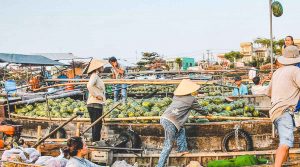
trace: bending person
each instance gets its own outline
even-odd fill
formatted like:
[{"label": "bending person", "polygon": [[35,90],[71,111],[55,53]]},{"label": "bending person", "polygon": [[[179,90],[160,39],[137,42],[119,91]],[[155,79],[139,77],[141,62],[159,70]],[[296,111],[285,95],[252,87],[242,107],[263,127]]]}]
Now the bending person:
[{"label": "bending person", "polygon": [[160,156],[157,167],[164,167],[166,164],[168,158],[173,146],[173,142],[177,140],[177,144],[178,148],[177,150],[181,155],[188,153],[187,143],[186,138],[184,125],[188,118],[191,109],[202,112],[203,115],[207,115],[207,111],[206,113],[201,106],[197,103],[196,99],[193,95],[197,93],[196,91],[201,87],[189,80],[182,80],[176,90],[175,89],[173,100],[170,106],[166,110],[161,117],[160,123],[163,127],[165,132],[165,139],[163,149]]}]

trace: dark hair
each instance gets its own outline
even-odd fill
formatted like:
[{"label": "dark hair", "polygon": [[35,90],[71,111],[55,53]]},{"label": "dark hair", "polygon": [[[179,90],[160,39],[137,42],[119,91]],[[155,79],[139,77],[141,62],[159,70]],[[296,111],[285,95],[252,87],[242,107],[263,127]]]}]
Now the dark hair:
[{"label": "dark hair", "polygon": [[110,57],[109,60],[109,62],[117,62],[117,59],[114,57]]},{"label": "dark hair", "polygon": [[239,76],[235,76],[234,81],[241,81],[241,77]]},{"label": "dark hair", "polygon": [[64,149],[64,153],[65,152],[70,156],[76,156],[78,152],[78,150],[82,149],[84,144],[81,137],[70,137],[72,138],[68,139],[67,144],[67,148]]},{"label": "dark hair", "polygon": [[[292,42],[293,42],[292,45],[296,45],[294,44],[294,40],[292,36],[286,36],[285,39],[287,38],[291,38]],[[286,48],[286,45],[284,43],[284,48]]]},{"label": "dark hair", "polygon": [[252,79],[252,80],[255,85],[258,85],[260,81],[260,77],[257,76]]}]

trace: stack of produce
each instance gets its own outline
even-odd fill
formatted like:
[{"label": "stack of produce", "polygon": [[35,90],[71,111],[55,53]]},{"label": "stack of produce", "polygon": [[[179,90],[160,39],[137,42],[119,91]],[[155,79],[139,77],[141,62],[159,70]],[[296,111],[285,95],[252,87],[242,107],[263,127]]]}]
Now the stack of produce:
[{"label": "stack of produce", "polygon": [[[142,116],[146,117],[153,116],[159,116],[163,114],[167,107],[171,104],[172,100],[171,98],[167,97],[161,99],[157,98],[153,98],[145,100],[128,98],[127,103],[125,104],[120,105],[115,109],[111,112],[110,117],[113,118],[137,117],[141,117]],[[111,100],[107,100],[106,103],[105,109],[108,110],[113,106],[113,101]]]},{"label": "stack of produce", "polygon": [[[154,97],[149,99],[138,99],[128,98],[127,103],[120,105],[111,112],[107,117],[114,118],[141,117],[161,116],[163,113],[171,103],[172,99],[168,97],[162,98],[158,98]],[[203,109],[211,115],[218,116],[246,117],[256,117],[260,116],[260,113],[257,109],[256,111],[253,105],[248,105],[245,100],[238,100],[230,103],[226,102],[225,98],[221,96],[208,96],[203,99],[198,100],[198,102],[203,108]],[[86,103],[82,101],[72,99],[68,97],[69,98],[53,99],[48,100],[48,104],[51,117],[58,118],[65,118],[70,117],[79,111],[83,112],[85,119],[89,117],[87,110]],[[16,109],[16,112],[18,115],[34,117],[48,117],[47,106],[46,102],[41,103],[29,104]],[[108,99],[105,103],[104,111],[107,111],[115,105],[112,99]],[[194,118],[189,120],[190,123],[195,123],[208,122],[207,119]],[[201,116],[201,114],[195,110],[191,110],[190,116]]]},{"label": "stack of produce", "polygon": [[204,109],[212,115],[221,116],[233,116],[256,117],[260,116],[260,113],[257,109],[256,111],[254,105],[248,105],[246,101],[246,100],[241,99],[233,102],[227,103],[224,97],[222,96],[217,96],[211,97],[213,96],[208,96],[203,99],[198,101],[201,106],[204,106]]},{"label": "stack of produce", "polygon": [[[129,98],[127,103],[121,105],[114,109],[110,115],[111,118],[141,117],[158,116],[163,115],[163,113],[172,101],[172,98],[166,97],[162,99],[157,98],[153,98],[145,100],[141,100],[133,99]],[[224,97],[220,96],[215,96],[213,97],[209,96],[203,99],[197,101],[210,115],[221,116],[256,117],[260,116],[260,112],[252,105],[248,105],[245,100],[238,100],[233,102],[227,103]],[[203,122],[208,122],[208,119],[190,119],[189,121],[190,123],[194,122],[198,123]],[[107,110],[113,106],[113,101],[107,99],[105,109]],[[191,110],[190,116],[201,116],[201,114],[195,110]]]},{"label": "stack of produce", "polygon": [[75,113],[79,111],[83,112],[86,119],[89,115],[87,110],[86,103],[83,101],[71,99],[70,97],[67,98],[53,99],[49,99],[48,102],[48,107],[47,108],[47,103],[46,102],[40,103],[30,104],[17,108],[15,112],[19,115],[34,117],[48,117],[48,108],[49,106],[49,110],[51,114],[51,117],[58,118],[64,118],[71,117]]},{"label": "stack of produce", "polygon": [[128,93],[137,94],[151,93],[152,92],[159,91],[156,93],[172,93],[174,92],[176,87],[173,85],[145,85],[143,86],[135,86],[129,87],[127,88],[128,92]]},{"label": "stack of produce", "polygon": [[[215,86],[205,86],[200,88],[200,92],[211,93],[218,92],[216,93],[225,92],[231,92],[232,90],[233,89],[229,87]],[[214,96],[216,95],[212,95],[210,96]]]}]

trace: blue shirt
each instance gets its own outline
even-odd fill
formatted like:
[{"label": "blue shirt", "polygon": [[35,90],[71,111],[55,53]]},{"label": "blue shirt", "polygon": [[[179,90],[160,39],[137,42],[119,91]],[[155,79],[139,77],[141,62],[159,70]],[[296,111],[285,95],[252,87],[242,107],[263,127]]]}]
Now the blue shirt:
[{"label": "blue shirt", "polygon": [[232,91],[232,96],[247,95],[248,93],[248,89],[246,85],[241,84],[240,88],[238,89],[239,88],[234,88],[233,93]]},{"label": "blue shirt", "polygon": [[[300,101],[299,101],[296,106],[295,111],[295,112],[299,112],[300,110]],[[297,63],[294,65],[300,68],[300,63]]]},{"label": "blue shirt", "polygon": [[74,156],[75,157],[71,157],[68,161],[66,165],[66,167],[102,167],[89,161],[83,158],[81,158]]}]

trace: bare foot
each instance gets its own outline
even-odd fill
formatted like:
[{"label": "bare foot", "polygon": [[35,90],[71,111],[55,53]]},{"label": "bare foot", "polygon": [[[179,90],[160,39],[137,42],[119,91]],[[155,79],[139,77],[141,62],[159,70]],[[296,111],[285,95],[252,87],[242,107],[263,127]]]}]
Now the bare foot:
[{"label": "bare foot", "polygon": [[187,154],[191,153],[189,151],[186,151],[182,152],[178,152],[177,155],[182,156],[186,154]]}]

